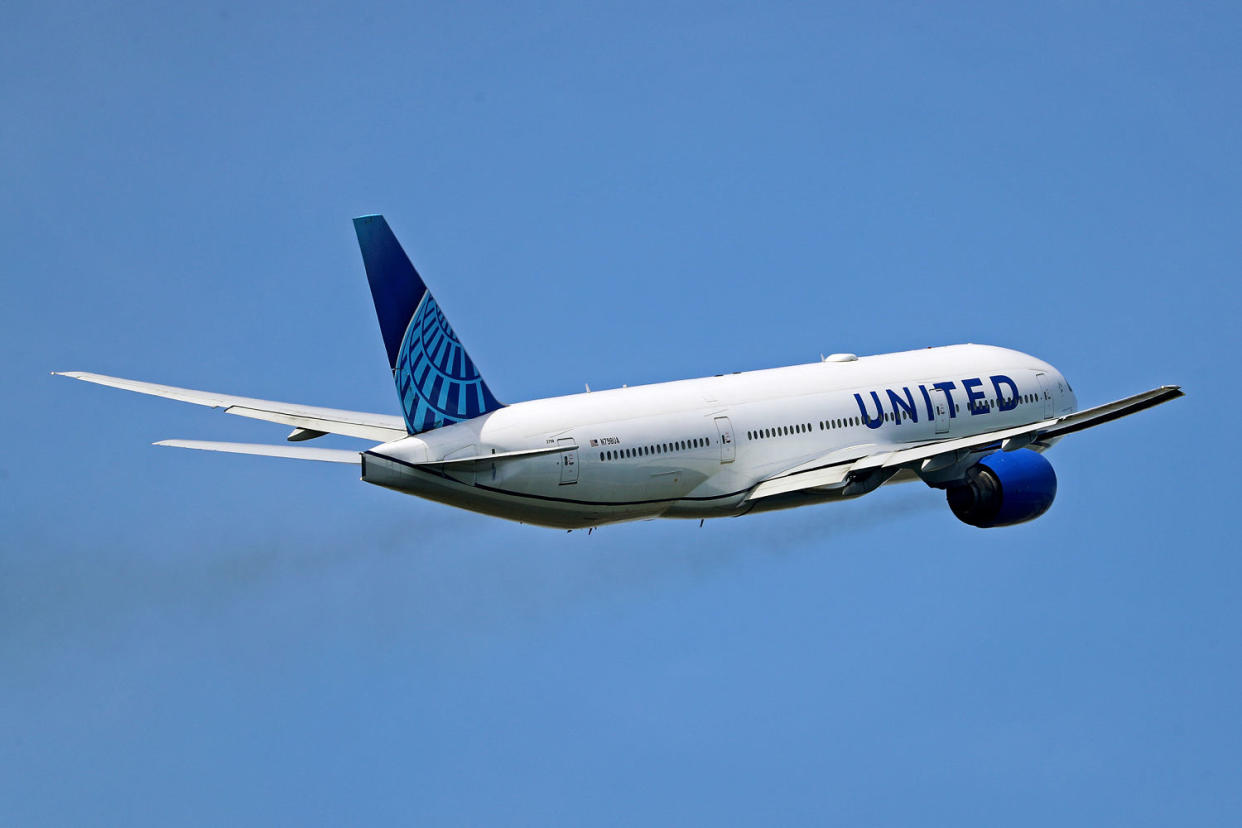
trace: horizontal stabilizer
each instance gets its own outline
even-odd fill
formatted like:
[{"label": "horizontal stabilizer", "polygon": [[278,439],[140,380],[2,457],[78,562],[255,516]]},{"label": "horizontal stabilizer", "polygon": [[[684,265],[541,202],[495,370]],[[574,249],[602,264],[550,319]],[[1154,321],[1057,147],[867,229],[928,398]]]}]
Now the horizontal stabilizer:
[{"label": "horizontal stabilizer", "polygon": [[166,446],[200,450],[306,460],[352,464],[360,465],[360,453],[356,451],[295,446],[246,443],[187,440],[164,440],[153,444],[159,446]]}]

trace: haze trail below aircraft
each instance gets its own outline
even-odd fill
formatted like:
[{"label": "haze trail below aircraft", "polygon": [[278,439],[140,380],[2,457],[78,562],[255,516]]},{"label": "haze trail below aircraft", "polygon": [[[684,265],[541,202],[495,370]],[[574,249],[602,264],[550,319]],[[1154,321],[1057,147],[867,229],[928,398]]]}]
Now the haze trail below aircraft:
[{"label": "haze trail below aircraft", "polygon": [[[457,507],[525,523],[571,529],[650,518],[717,518],[857,498],[885,484],[918,480],[945,491],[949,507],[960,520],[981,528],[1019,524],[1044,514],[1055,498],[1057,476],[1042,453],[1063,437],[1182,396],[1178,386],[1165,386],[1080,412],[1070,382],[1051,364],[1012,349],[968,344],[862,357],[836,353],[816,363],[571,395],[504,405],[494,396],[384,219],[376,214],[353,220],[400,404],[401,416],[330,409],[206,392],[81,372],[62,374],[85,381],[222,409],[228,413],[293,426],[285,445],[166,440],[158,445],[359,465],[362,481]],[[323,449],[299,444],[326,434],[346,435],[376,444],[363,450]]]}]

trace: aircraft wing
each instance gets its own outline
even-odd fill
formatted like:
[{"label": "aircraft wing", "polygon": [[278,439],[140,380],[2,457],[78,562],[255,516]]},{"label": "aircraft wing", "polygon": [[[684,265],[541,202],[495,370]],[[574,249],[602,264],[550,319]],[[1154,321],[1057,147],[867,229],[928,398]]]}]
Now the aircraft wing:
[{"label": "aircraft wing", "polygon": [[298,429],[289,439],[301,440],[327,433],[357,437],[382,443],[406,437],[407,433],[402,417],[317,407],[250,398],[182,388],[83,372],[53,372],[60,375],[98,384],[215,408],[223,408],[226,413],[292,426]]},{"label": "aircraft wing", "polygon": [[813,488],[840,488],[847,484],[852,475],[881,468],[920,467],[928,471],[951,465],[968,452],[999,450],[1009,451],[1096,426],[1146,409],[1184,395],[1179,386],[1163,386],[1136,395],[1060,417],[1026,425],[966,437],[918,443],[905,448],[886,450],[870,445],[841,449],[792,468],[759,483],[746,498],[752,500]]}]

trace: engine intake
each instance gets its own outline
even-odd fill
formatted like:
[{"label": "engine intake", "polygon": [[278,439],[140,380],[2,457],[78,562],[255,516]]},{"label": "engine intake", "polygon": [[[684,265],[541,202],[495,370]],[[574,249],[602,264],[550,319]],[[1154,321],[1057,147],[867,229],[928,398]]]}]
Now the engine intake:
[{"label": "engine intake", "polygon": [[955,516],[967,524],[982,528],[1016,525],[1038,517],[1047,511],[1055,498],[1057,483],[1053,467],[1043,456],[1029,449],[1021,449],[1009,452],[996,452],[984,458],[966,472],[964,482],[946,489],[948,503]]}]

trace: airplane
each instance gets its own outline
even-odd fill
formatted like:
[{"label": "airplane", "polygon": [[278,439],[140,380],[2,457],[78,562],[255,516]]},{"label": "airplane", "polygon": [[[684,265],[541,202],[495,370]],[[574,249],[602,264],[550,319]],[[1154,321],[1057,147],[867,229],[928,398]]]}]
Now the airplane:
[{"label": "airplane", "polygon": [[[1053,365],[1025,353],[1000,347],[965,344],[867,356],[838,352],[813,363],[576,394],[504,405],[495,397],[382,215],[366,215],[353,222],[401,409],[401,416],[331,409],[207,392],[82,372],[54,372],[84,381],[216,408],[232,414],[294,427],[283,445],[164,439],[154,445],[355,465],[366,483],[520,523],[571,530],[653,518],[720,518],[858,498],[884,485],[916,481],[944,491],[952,514],[979,529],[1012,526],[1037,518],[1051,507],[1057,488],[1056,474],[1043,453],[1061,438],[1183,396],[1180,386],[1164,386],[1080,411],[1069,381]],[[359,438],[375,444],[363,450],[326,449],[299,444],[328,434]]]}]

